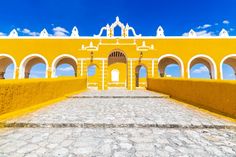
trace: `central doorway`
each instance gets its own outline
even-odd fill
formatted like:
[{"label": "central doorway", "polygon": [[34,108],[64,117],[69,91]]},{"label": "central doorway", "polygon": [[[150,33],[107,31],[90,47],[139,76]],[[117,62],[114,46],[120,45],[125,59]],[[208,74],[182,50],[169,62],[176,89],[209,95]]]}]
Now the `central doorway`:
[{"label": "central doorway", "polygon": [[108,57],[108,87],[126,87],[127,89],[127,58],[125,54],[121,51],[119,50],[115,50],[111,52]]}]

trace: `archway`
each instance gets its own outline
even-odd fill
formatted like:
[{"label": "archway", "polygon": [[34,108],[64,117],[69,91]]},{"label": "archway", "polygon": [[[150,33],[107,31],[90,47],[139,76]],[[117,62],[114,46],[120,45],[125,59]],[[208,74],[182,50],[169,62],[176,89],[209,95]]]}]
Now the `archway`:
[{"label": "archway", "polygon": [[[216,69],[216,65],[213,59],[208,56],[204,55],[195,55],[197,56],[192,57],[189,62],[188,65],[188,78],[203,78],[216,79],[217,77]],[[202,74],[200,75],[194,75],[194,73],[197,74]],[[208,75],[207,75],[203,73],[208,73]],[[195,65],[195,69],[194,67]]]},{"label": "archway", "polygon": [[64,54],[62,55],[61,55],[57,57],[53,60],[52,67],[52,77],[65,76],[77,76],[77,60],[74,56],[65,54]]},{"label": "archway", "polygon": [[115,50],[111,52],[108,57],[108,87],[127,87],[127,60],[126,56],[122,51],[118,50]]},{"label": "archway", "polygon": [[230,80],[236,80],[236,54],[230,54],[232,55],[228,55],[222,59],[220,66],[221,78],[221,79]]},{"label": "archway", "polygon": [[99,78],[100,69],[99,68],[96,64],[92,64],[88,66],[87,69],[87,87],[93,87],[98,88]]},{"label": "archway", "polygon": [[137,65],[135,69],[136,83],[136,87],[146,87],[147,83],[147,75],[148,77],[147,72],[148,71],[146,66],[142,65],[138,65],[138,67]]},{"label": "archway", "polygon": [[[48,62],[45,57],[39,54],[32,54],[30,55],[29,55],[23,59],[20,65],[20,78],[47,78],[48,76],[47,77]],[[35,67],[36,65],[36,69]]]},{"label": "archway", "polygon": [[0,54],[0,79],[4,79],[15,78],[15,72],[14,72],[16,65],[16,63],[13,57],[7,54]]},{"label": "archway", "polygon": [[182,60],[178,57],[174,55],[170,54],[165,55],[161,56],[158,60],[158,66],[160,77],[183,77],[184,75],[184,70],[182,69],[184,69]]}]

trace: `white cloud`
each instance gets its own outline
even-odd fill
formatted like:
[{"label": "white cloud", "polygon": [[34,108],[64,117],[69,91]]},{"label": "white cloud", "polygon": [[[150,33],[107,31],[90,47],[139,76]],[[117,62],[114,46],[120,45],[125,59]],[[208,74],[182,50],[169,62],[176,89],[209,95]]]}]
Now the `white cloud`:
[{"label": "white cloud", "polygon": [[[197,36],[203,37],[214,36],[215,36],[215,33],[211,31],[209,32],[205,30],[200,31],[196,32]],[[186,32],[181,35],[183,36],[188,36],[189,34],[189,32]]]},{"label": "white cloud", "polygon": [[58,27],[53,28],[54,34],[54,36],[68,36],[68,32],[69,33],[65,28],[61,27],[58,26]]},{"label": "white cloud", "polygon": [[32,32],[30,29],[26,28],[25,27],[22,31],[20,28],[17,28],[17,32],[18,31],[30,36],[37,36],[41,34],[38,32]]},{"label": "white cloud", "polygon": [[216,26],[220,24],[216,23],[215,23]]},{"label": "white cloud", "polygon": [[73,71],[74,70],[72,66],[68,66],[68,67],[59,68],[60,71]]},{"label": "white cloud", "polygon": [[199,67],[199,68],[194,70],[193,73],[197,73],[208,72],[208,68],[206,66],[203,66]]},{"label": "white cloud", "polygon": [[196,29],[205,29],[210,27],[213,26],[209,24],[205,24],[201,26],[196,27],[198,28]]},{"label": "white cloud", "polygon": [[2,32],[0,32],[0,36],[6,36],[6,34]]},{"label": "white cloud", "polygon": [[229,24],[230,22],[227,20],[225,20],[221,23],[225,24]]},{"label": "white cloud", "polygon": [[234,31],[235,29],[234,28],[230,28],[230,31]]}]

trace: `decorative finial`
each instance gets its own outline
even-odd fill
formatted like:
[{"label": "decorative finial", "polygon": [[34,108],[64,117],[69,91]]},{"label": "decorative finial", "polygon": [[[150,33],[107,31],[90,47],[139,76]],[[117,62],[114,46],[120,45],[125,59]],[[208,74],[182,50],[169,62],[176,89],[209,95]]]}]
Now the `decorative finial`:
[{"label": "decorative finial", "polygon": [[45,28],[41,31],[40,36],[41,37],[48,37],[49,36],[47,30]]},{"label": "decorative finial", "polygon": [[77,27],[75,25],[72,30],[71,37],[79,37],[79,33]]},{"label": "decorative finial", "polygon": [[228,31],[223,28],[220,32],[219,35],[221,37],[228,37],[229,36]]},{"label": "decorative finial", "polygon": [[189,32],[188,36],[191,37],[196,37],[198,35],[196,33],[192,28]]},{"label": "decorative finial", "polygon": [[17,33],[16,29],[14,29],[10,32],[9,37],[18,37],[18,33]]}]

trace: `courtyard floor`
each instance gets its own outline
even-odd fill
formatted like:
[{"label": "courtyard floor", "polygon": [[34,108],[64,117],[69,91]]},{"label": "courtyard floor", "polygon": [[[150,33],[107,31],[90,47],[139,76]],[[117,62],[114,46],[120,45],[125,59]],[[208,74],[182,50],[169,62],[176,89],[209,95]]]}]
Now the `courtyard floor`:
[{"label": "courtyard floor", "polygon": [[227,120],[181,102],[176,101],[163,94],[142,90],[128,91],[124,89],[111,89],[106,91],[89,90],[83,93],[69,97],[65,100],[18,118],[2,122],[6,126],[0,130],[0,157],[16,156],[45,157],[61,156],[70,157],[78,156],[80,157],[111,156],[118,157],[167,156],[229,156],[236,157],[236,123]]}]

